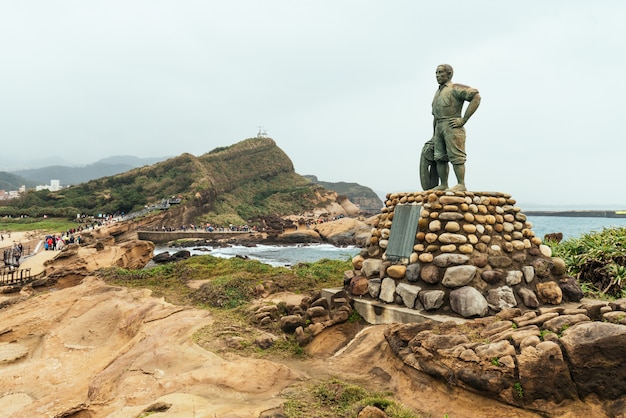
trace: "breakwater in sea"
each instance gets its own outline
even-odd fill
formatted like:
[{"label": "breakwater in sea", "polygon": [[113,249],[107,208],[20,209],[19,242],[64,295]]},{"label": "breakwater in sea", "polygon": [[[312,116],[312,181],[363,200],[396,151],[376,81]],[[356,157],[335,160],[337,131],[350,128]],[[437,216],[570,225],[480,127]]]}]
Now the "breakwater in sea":
[{"label": "breakwater in sea", "polygon": [[246,236],[251,240],[258,239],[258,240],[262,239],[262,235],[257,233],[246,231],[229,231],[211,232],[200,230],[196,230],[184,231],[180,230],[172,231],[151,231],[141,230],[137,232],[139,239],[151,241],[155,243],[161,243],[178,240],[188,239],[207,238],[212,240],[227,239],[238,237]]},{"label": "breakwater in sea", "polygon": [[617,211],[613,210],[566,210],[564,211],[526,211],[527,216],[543,216],[566,217],[574,217],[597,218],[621,218],[626,219],[626,210],[621,210]]}]

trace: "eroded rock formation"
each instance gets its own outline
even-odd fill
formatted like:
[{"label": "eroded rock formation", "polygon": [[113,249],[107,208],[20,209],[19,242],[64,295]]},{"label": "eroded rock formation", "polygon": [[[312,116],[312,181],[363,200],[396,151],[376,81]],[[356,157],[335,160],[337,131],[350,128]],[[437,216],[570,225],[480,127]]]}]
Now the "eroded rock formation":
[{"label": "eroded rock formation", "polygon": [[90,275],[80,285],[34,297],[2,310],[3,324],[0,336],[0,415],[16,417],[51,417],[70,416],[93,417],[136,417],[145,412],[166,411],[173,416],[224,416],[236,410],[241,416],[259,416],[262,411],[280,406],[281,400],[276,398],[280,390],[299,376],[288,367],[264,360],[241,358],[226,360],[197,346],[191,339],[192,332],[211,322],[209,311],[176,306],[150,296],[150,291],[109,286]]},{"label": "eroded rock formation", "polygon": [[[611,417],[624,406],[622,400],[626,392],[626,365],[623,361],[626,344],[626,299],[614,303],[596,302],[583,304],[573,309],[554,307],[523,313],[518,308],[506,308],[496,316],[472,320],[460,325],[454,322],[438,323],[431,321],[409,324],[396,324],[388,327],[385,336],[393,352],[401,358],[406,365],[449,383],[483,395],[496,398],[507,403],[541,411],[548,412],[561,403],[583,400],[591,397],[604,403],[605,410]],[[597,322],[590,319],[598,312],[602,312]]]}]

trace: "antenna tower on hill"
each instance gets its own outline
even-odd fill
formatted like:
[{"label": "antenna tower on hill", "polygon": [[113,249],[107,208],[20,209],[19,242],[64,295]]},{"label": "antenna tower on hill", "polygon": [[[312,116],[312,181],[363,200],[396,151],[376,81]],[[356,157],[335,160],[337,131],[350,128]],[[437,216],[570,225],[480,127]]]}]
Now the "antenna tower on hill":
[{"label": "antenna tower on hill", "polygon": [[262,126],[258,126],[259,129],[257,134],[257,138],[266,138],[268,137],[267,130],[265,130]]}]

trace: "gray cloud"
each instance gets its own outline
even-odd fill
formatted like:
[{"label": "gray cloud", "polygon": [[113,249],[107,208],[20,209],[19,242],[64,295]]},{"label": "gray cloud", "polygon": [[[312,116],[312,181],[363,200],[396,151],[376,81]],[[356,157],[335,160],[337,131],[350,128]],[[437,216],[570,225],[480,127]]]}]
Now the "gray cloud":
[{"label": "gray cloud", "polygon": [[626,5],[618,1],[590,3],[582,1],[474,2],[452,1],[444,5],[409,1],[184,1],[58,1],[3,2],[0,6],[0,36],[4,60],[0,70],[0,134],[3,139],[0,166],[5,168],[48,157],[85,164],[110,155],[164,156],[187,152],[198,155],[255,135],[260,124],[292,159],[298,174],[314,174],[325,181],[357,181],[381,193],[419,189],[418,160],[422,144],[432,135],[431,99],[436,88],[435,65],[446,62],[455,66],[455,81],[479,88],[484,101],[468,125],[468,185],[471,190],[496,190],[511,193],[521,204],[626,206],[621,177],[626,146],[620,127],[626,61],[621,55],[626,43],[623,27]]}]

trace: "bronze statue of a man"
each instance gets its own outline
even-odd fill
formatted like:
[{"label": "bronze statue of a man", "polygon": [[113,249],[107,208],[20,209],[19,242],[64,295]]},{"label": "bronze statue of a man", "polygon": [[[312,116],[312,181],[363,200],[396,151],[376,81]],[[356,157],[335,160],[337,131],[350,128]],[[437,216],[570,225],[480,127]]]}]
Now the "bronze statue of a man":
[{"label": "bronze statue of a man", "polygon": [[[456,191],[466,191],[465,180],[465,164],[466,160],[465,145],[466,136],[464,126],[480,105],[481,98],[477,89],[460,84],[452,83],[453,69],[448,63],[437,66],[436,77],[439,87],[435,94],[432,104],[433,124],[433,138],[424,145],[421,164],[434,160],[438,181],[433,179],[433,171],[429,171],[427,167],[421,167],[420,172],[423,187],[438,190],[448,190],[449,161],[452,165],[458,184],[449,190]],[[462,116],[462,109],[465,101],[470,102]],[[433,152],[432,160],[430,160],[429,152]]]}]

